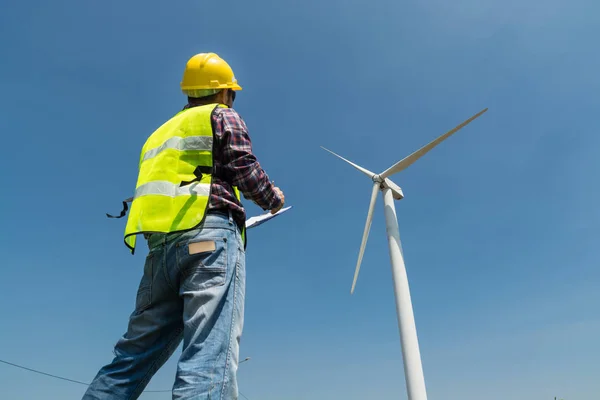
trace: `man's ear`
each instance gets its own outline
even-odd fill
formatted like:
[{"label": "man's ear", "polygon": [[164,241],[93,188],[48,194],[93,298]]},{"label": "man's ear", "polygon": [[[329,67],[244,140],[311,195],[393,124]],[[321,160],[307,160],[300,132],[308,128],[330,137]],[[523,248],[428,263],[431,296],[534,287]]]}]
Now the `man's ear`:
[{"label": "man's ear", "polygon": [[233,107],[234,97],[234,91],[230,89],[227,89],[226,92],[227,105],[231,108]]},{"label": "man's ear", "polygon": [[231,108],[231,106],[232,108],[230,91],[227,89],[225,89],[218,93],[218,95],[217,99],[220,104],[224,104]]}]

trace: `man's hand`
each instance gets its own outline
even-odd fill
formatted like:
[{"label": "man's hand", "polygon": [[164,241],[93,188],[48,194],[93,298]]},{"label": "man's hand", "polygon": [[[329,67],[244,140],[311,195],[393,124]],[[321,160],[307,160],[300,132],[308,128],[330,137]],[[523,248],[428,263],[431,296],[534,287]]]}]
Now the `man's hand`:
[{"label": "man's hand", "polygon": [[285,197],[282,191],[277,187],[275,187],[274,190],[277,197],[281,198],[281,204],[276,208],[270,210],[271,214],[274,214],[278,212],[283,206],[285,202]]}]

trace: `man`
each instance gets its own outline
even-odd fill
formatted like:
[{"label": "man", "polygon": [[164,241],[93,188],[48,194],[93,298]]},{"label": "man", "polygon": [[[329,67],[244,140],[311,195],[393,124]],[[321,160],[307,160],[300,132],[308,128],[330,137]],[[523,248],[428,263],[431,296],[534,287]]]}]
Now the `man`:
[{"label": "man", "polygon": [[137,293],[135,308],[130,317],[127,331],[115,346],[113,361],[100,370],[84,396],[84,400],[137,399],[155,373],[167,361],[183,339],[183,350],[178,363],[172,399],[201,399],[222,400],[237,399],[238,394],[236,373],[239,361],[239,343],[243,329],[245,285],[245,212],[240,200],[240,192],[265,210],[278,211],[284,204],[284,194],[272,184],[253,154],[246,126],[242,119],[232,108],[236,92],[241,90],[229,65],[214,52],[194,55],[187,63],[180,88],[189,98],[184,109],[164,124],[149,137],[142,149],[137,183],[125,231],[125,243],[134,253],[136,235],[144,234],[150,250],[145,262],[144,271]]}]

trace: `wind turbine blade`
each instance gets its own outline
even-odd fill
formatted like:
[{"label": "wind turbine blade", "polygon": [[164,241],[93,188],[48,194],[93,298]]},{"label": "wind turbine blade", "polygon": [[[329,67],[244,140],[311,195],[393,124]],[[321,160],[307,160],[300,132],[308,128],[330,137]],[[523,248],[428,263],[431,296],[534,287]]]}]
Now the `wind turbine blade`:
[{"label": "wind turbine blade", "polygon": [[339,158],[351,165],[358,170],[369,176],[371,178],[373,178],[376,174],[350,161],[328,149],[322,146],[321,147],[321,148]]},{"label": "wind turbine blade", "polygon": [[489,109],[486,108],[454,128],[421,148],[403,159],[385,171],[380,175],[382,178],[386,178],[407,168],[424,155],[440,143],[484,113]]},{"label": "wind turbine blade", "polygon": [[357,263],[351,290],[351,294],[353,294],[356,284],[360,269],[361,264],[366,246],[371,226],[377,195],[379,191],[379,183],[375,182],[373,186],[371,198],[368,212],[367,219],[365,226]]}]

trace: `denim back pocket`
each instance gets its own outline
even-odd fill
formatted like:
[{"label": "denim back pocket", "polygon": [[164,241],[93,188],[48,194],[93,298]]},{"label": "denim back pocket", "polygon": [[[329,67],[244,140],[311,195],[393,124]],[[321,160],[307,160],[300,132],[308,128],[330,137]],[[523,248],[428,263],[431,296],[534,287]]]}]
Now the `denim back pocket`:
[{"label": "denim back pocket", "polygon": [[199,291],[208,289],[225,284],[227,269],[227,239],[222,238],[198,238],[185,242],[179,243],[177,247],[177,260],[181,275],[181,287],[186,291]]}]

